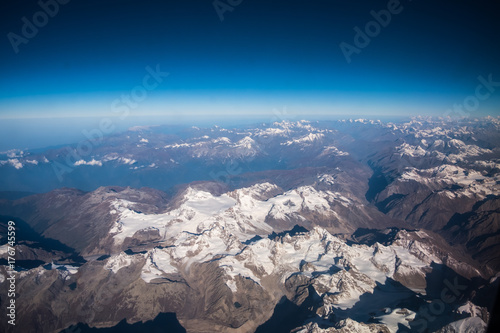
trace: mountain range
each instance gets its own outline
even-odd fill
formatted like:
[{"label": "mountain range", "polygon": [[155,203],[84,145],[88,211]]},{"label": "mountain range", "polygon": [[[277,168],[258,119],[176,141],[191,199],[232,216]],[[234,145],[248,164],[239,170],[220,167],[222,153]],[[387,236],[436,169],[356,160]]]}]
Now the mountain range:
[{"label": "mountain range", "polygon": [[[11,150],[0,154],[0,230],[5,231],[9,220],[16,222],[18,237],[16,248],[17,328],[24,332],[139,331],[151,326],[170,332],[484,332],[491,315],[500,269],[500,117],[459,120],[416,117],[402,123],[363,119],[336,121],[285,121],[234,128],[223,127],[174,129],[167,126],[136,127],[110,136],[97,137],[71,145],[32,151]],[[7,237],[1,239],[0,253],[5,264],[7,256]],[[0,285],[7,285],[6,266],[0,266]],[[12,327],[2,324],[6,333]],[[0,298],[2,308],[7,300]]]}]

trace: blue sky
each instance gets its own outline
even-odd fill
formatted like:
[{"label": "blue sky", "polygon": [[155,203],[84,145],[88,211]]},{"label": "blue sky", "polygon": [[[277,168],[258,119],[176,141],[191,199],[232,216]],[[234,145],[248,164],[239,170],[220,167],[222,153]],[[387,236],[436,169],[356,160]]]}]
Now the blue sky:
[{"label": "blue sky", "polygon": [[[500,82],[499,14],[492,1],[400,1],[348,1],[344,0],[280,1],[245,0],[222,14],[222,22],[212,0],[176,1],[145,0],[72,1],[58,5],[58,12],[41,25],[36,35],[15,46],[11,43],[13,34],[23,37],[23,16],[32,23],[42,9],[36,1],[19,0],[1,3],[1,41],[0,119],[15,119],[65,117],[116,117],[112,104],[142,84],[149,68],[157,67],[170,74],[131,109],[129,116],[156,115],[189,121],[192,117],[221,118],[230,117],[241,118],[258,115],[269,118],[274,109],[284,109],[304,117],[311,115],[333,116],[338,115],[443,115],[447,110],[475,93],[479,75]],[[371,36],[368,45],[351,54],[349,63],[340,46],[342,42],[355,46],[355,26],[366,32],[366,25],[375,19],[370,11],[387,10],[388,6],[396,6],[389,23]],[[472,115],[500,115],[500,87],[474,108]]]}]

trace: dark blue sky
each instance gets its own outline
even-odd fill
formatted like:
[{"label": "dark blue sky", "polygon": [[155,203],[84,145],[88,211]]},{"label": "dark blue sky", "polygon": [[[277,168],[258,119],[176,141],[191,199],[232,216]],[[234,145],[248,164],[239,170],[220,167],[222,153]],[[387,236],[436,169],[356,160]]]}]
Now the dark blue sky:
[{"label": "dark blue sky", "polygon": [[[339,45],[344,42],[355,46],[355,26],[365,30],[366,24],[374,19],[370,12],[386,9],[391,1],[306,0],[299,1],[245,0],[224,13],[222,22],[211,0],[175,1],[158,0],[126,1],[72,0],[59,7],[58,13],[39,28],[38,34],[17,46],[17,54],[9,38],[9,32],[22,37],[23,17],[31,21],[41,9],[36,1],[18,0],[1,2],[1,35],[0,118],[72,116],[113,116],[123,103],[120,99],[141,84],[148,73],[146,66],[170,73],[156,88],[147,91],[147,96],[128,108],[131,115],[210,116],[269,114],[276,108],[299,114],[333,115],[338,114],[395,115],[430,114],[440,116],[455,104],[463,104],[467,96],[474,96],[480,76],[500,83],[500,12],[496,1],[446,1],[402,0],[390,22],[371,38],[369,44],[351,55],[349,64]],[[500,85],[478,104],[469,106],[470,115],[500,114]],[[221,0],[224,4],[241,2]]]}]

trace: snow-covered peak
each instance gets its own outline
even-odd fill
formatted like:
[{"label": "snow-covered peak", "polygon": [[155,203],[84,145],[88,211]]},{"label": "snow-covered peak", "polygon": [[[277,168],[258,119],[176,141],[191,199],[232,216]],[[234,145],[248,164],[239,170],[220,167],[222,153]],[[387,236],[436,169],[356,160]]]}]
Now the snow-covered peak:
[{"label": "snow-covered peak", "polygon": [[248,136],[245,136],[243,139],[239,140],[236,144],[237,147],[242,147],[248,149],[252,149],[255,144],[255,140]]},{"label": "snow-covered peak", "polygon": [[320,141],[324,136],[324,134],[322,133],[310,133],[297,139],[289,140],[283,143],[280,144],[283,145],[289,146],[295,144],[308,144],[312,143],[316,141]]},{"label": "snow-covered peak", "polygon": [[128,255],[123,252],[122,252],[117,255],[110,257],[107,261],[104,267],[104,268],[109,270],[113,272],[113,273],[117,273],[121,268],[128,267],[132,265],[132,263],[137,262],[143,259],[144,255],[140,254],[136,255]]},{"label": "snow-covered peak", "polygon": [[277,191],[280,191],[280,189],[277,185],[266,182],[258,183],[253,185],[249,187],[238,189],[233,192],[241,203],[244,197],[248,197],[254,200],[267,200],[270,196],[274,196]]},{"label": "snow-covered peak", "polygon": [[219,137],[215,139],[213,139],[213,143],[220,144],[231,144],[231,140],[229,138],[225,137]]},{"label": "snow-covered peak", "polygon": [[448,191],[442,191],[444,195],[455,197],[458,195],[472,196],[476,195],[483,198],[491,194],[496,195],[500,195],[499,175],[492,177],[487,177],[481,173],[471,169],[467,169],[454,165],[445,164],[440,166],[428,169],[421,170],[414,168],[410,168],[400,176],[401,180],[406,181],[412,180],[424,184],[429,185],[433,183],[439,184],[458,185],[463,189],[457,189],[452,192]]},{"label": "snow-covered peak", "polygon": [[341,150],[334,146],[325,146],[322,153],[318,156],[346,156],[350,155],[349,153]]}]

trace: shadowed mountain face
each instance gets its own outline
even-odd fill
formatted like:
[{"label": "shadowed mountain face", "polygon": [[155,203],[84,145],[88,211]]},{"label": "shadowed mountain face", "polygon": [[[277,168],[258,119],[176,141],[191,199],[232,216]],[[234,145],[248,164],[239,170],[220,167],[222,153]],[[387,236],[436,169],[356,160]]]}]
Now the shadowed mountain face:
[{"label": "shadowed mountain face", "polygon": [[452,243],[457,244],[464,244],[469,252],[479,261],[487,264],[497,269],[500,267],[500,259],[496,255],[500,250],[500,245],[498,241],[500,233],[500,201],[496,196],[491,196],[475,204],[471,211],[461,214],[456,212],[443,229],[447,235],[447,239]]},{"label": "shadowed mountain face", "polygon": [[[286,122],[241,129],[195,128],[178,135],[165,135],[161,127],[137,130],[103,139],[94,149],[92,158],[77,159],[57,183],[46,173],[53,165],[65,163],[64,150],[47,150],[37,154],[14,152],[0,161],[0,190],[9,191],[18,180],[26,192],[59,187],[48,192],[25,196],[9,194],[0,199],[1,263],[7,262],[8,250],[6,235],[9,220],[15,222],[18,234],[17,247],[18,328],[27,331],[58,332],[68,329],[105,332],[168,329],[192,332],[350,332],[390,332],[426,329],[445,332],[467,326],[481,331],[489,320],[493,292],[498,284],[500,231],[499,220],[499,123],[497,119],[460,123],[416,119],[408,123],[396,124],[362,120],[330,123]],[[0,286],[5,286],[9,272],[0,266]],[[437,319],[429,322],[426,312],[438,309]],[[0,306],[7,306],[2,297]]]},{"label": "shadowed mountain face", "polygon": [[186,331],[180,324],[174,313],[161,313],[154,320],[141,323],[128,324],[125,319],[120,322],[115,326],[107,328],[92,328],[85,324],[80,324],[72,326],[65,330],[61,331],[61,333],[73,332],[88,333],[138,333],[142,332],[161,333],[185,333]]}]

